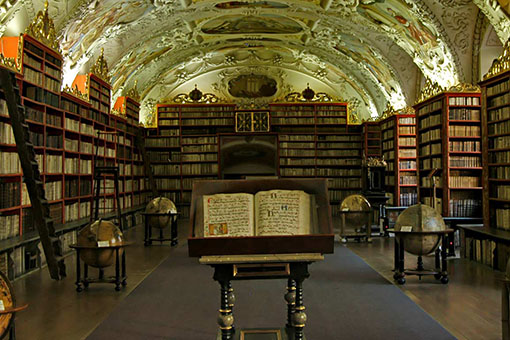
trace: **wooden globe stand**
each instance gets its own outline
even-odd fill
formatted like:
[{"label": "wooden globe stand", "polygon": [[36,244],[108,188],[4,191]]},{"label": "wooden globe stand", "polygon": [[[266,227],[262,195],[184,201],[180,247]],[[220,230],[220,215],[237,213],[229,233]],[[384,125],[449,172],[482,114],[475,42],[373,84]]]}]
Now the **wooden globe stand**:
[{"label": "wooden globe stand", "polygon": [[[436,231],[423,231],[419,232],[405,231],[397,231],[393,229],[389,229],[388,232],[395,233],[394,250],[394,273],[393,277],[397,282],[399,284],[403,284],[406,282],[405,275],[418,275],[420,280],[423,275],[434,275],[435,279],[439,280],[444,284],[449,283],[447,265],[447,254],[448,244],[447,235],[453,231],[453,229],[440,230]],[[439,235],[441,246],[441,251],[438,246],[435,251],[435,269],[426,269],[423,265],[422,256],[418,256],[417,269],[405,269],[405,244],[406,236],[417,235]]]},{"label": "wooden globe stand", "polygon": [[[145,227],[144,244],[146,246],[152,245],[153,240],[161,244],[166,241],[171,241],[171,246],[175,246],[178,244],[177,219],[178,213],[173,212],[159,213],[151,213],[144,212],[140,213],[144,216],[145,223]],[[165,238],[163,235],[163,230],[166,228],[159,228],[159,237],[153,238],[152,235],[152,231],[153,227],[149,222],[151,217],[161,217],[164,216],[168,216],[171,221],[170,225],[171,233],[170,238]]]},{"label": "wooden globe stand", "polygon": [[[124,242],[102,247],[94,246],[81,246],[77,244],[69,245],[76,250],[76,270],[77,278],[75,283],[77,287],[76,292],[82,292],[84,288],[88,288],[89,284],[94,283],[111,283],[115,284],[115,290],[118,291],[123,287],[127,285],[126,264],[126,252],[124,248],[132,244],[132,242]],[[105,277],[104,272],[104,267],[99,268],[99,274],[97,278],[92,278],[88,276],[88,268],[89,266],[85,261],[83,265],[83,275],[82,277],[81,266],[80,251],[87,250],[94,250],[98,251],[105,250],[110,250],[108,249],[115,251],[115,276]]]},{"label": "wooden globe stand", "polygon": [[13,293],[13,289],[8,279],[4,273],[0,271],[0,299],[3,303],[4,309],[0,311],[0,339],[5,339],[7,335],[9,340],[15,340],[15,313],[23,310],[27,308],[28,304],[20,306],[15,306],[15,298]]}]

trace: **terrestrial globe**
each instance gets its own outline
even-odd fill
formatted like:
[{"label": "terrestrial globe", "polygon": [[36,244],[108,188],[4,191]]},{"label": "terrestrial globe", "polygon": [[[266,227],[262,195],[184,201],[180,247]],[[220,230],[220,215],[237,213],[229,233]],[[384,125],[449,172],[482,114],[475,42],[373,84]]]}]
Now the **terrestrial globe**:
[{"label": "terrestrial globe", "polygon": [[170,225],[173,220],[178,217],[174,215],[151,216],[150,214],[165,214],[172,213],[176,214],[177,210],[175,204],[169,199],[165,197],[157,197],[149,202],[146,207],[145,211],[149,220],[148,222],[151,227],[162,229]]},{"label": "terrestrial globe", "polygon": [[354,194],[345,198],[342,202],[340,206],[340,212],[350,212],[345,214],[345,225],[357,229],[359,229],[368,224],[368,215],[371,211],[371,206],[367,199],[362,195],[358,194]]},{"label": "terrestrial globe", "polygon": [[401,231],[403,227],[412,227],[412,231],[398,234],[399,242],[403,239],[404,249],[410,253],[419,256],[421,256],[429,254],[436,250],[440,242],[440,236],[436,234],[421,234],[418,232],[429,231],[441,231],[446,230],[446,226],[441,215],[434,209],[428,205],[418,204],[409,207],[400,214],[396,222],[395,227],[395,231]]},{"label": "terrestrial globe", "polygon": [[[93,247],[80,249],[80,257],[83,262],[92,267],[99,268],[104,268],[112,265],[115,260],[115,249],[111,248],[103,248],[98,246],[98,242],[107,242],[110,246],[122,244],[124,240],[123,233],[114,223],[110,221],[100,219],[88,225],[80,231],[78,235],[77,244],[82,247]],[[122,247],[119,251],[119,255],[122,255]]]}]

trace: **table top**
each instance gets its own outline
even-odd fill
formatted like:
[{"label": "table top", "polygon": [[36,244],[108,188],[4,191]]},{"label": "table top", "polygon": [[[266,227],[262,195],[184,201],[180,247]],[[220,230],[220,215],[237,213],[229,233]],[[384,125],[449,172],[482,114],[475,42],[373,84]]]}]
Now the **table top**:
[{"label": "table top", "polygon": [[77,244],[73,244],[69,246],[70,248],[79,249],[110,249],[121,248],[134,244],[134,242],[126,241],[125,242],[119,243],[113,244],[115,245],[103,246],[100,247],[96,246],[82,246]]},{"label": "table top", "polygon": [[394,229],[388,229],[387,232],[398,234],[446,234],[454,232],[454,229],[449,229],[433,231],[397,231]]},{"label": "table top", "polygon": [[289,262],[312,262],[324,260],[324,255],[317,253],[296,253],[292,254],[266,254],[244,255],[229,255],[207,256],[203,256],[199,258],[199,263],[208,265],[219,264],[228,264],[251,263],[266,263]]}]

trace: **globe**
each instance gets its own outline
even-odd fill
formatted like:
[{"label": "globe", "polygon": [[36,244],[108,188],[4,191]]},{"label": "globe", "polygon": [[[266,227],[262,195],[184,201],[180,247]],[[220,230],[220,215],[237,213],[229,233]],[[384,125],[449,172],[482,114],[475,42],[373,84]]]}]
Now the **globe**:
[{"label": "globe", "polygon": [[148,222],[151,227],[162,229],[168,226],[177,215],[150,216],[150,214],[165,214],[172,213],[176,214],[177,210],[175,204],[169,199],[165,197],[157,197],[152,200],[147,204],[145,212],[148,214]]},{"label": "globe", "polygon": [[412,231],[404,234],[400,233],[398,237],[399,243],[403,238],[404,249],[408,252],[415,255],[420,256],[429,254],[436,250],[440,242],[440,235],[435,235],[419,234],[419,232],[426,231],[439,231],[446,230],[446,226],[441,215],[434,209],[428,205],[418,204],[409,207],[400,214],[395,225],[395,230],[400,231],[404,227],[412,227]]},{"label": "globe", "polygon": [[353,228],[358,229],[364,226],[368,223],[367,219],[368,215],[367,213],[371,211],[371,206],[367,199],[363,196],[358,194],[353,194],[345,198],[340,205],[340,211],[345,212],[349,211],[349,213],[345,214],[345,225]]},{"label": "globe", "polygon": [[[113,222],[100,219],[88,225],[79,232],[77,242],[78,245],[84,247],[92,247],[90,248],[85,248],[80,250],[80,257],[83,262],[92,267],[99,268],[104,268],[112,265],[115,260],[115,249],[109,248],[103,248],[99,246],[98,242],[108,242],[108,245],[122,244],[124,240],[123,234],[121,231]],[[119,250],[119,255],[122,255],[122,249]]]}]

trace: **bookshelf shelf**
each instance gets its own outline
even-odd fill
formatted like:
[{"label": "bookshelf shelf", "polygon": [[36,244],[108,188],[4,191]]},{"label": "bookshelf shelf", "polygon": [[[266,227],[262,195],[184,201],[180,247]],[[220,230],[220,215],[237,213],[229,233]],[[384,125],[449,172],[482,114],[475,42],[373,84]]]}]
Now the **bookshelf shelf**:
[{"label": "bookshelf shelf", "polygon": [[419,142],[417,150],[419,155],[418,162],[419,201],[432,206],[431,189],[432,180],[428,177],[432,171],[436,170],[434,175],[438,180],[436,204],[436,208],[445,217],[474,217],[480,215],[482,203],[479,197],[480,184],[481,156],[481,116],[480,94],[476,92],[444,92],[428,99],[414,106],[417,113],[418,129],[417,138]]}]

